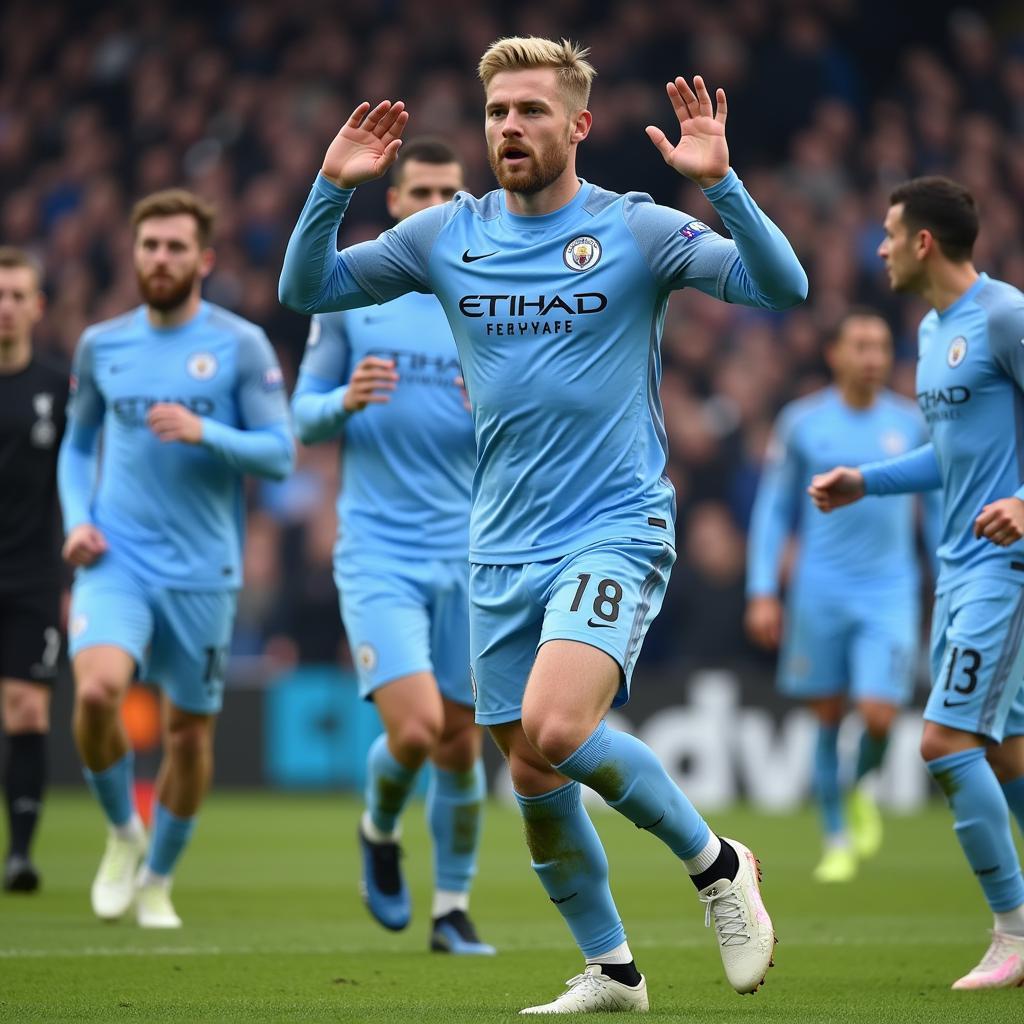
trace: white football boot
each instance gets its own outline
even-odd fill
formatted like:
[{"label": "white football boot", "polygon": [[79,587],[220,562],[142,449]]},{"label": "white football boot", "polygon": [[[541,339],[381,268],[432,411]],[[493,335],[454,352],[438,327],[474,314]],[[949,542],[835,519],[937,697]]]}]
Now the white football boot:
[{"label": "white football boot", "polygon": [[1024,987],[1024,938],[993,930],[991,944],[979,964],[966,975],[955,981],[951,987],[955,990],[972,990],[998,988]]},{"label": "white football boot", "polygon": [[647,1012],[649,1008],[645,976],[641,975],[641,981],[637,986],[631,987],[616,981],[601,973],[600,964],[588,964],[582,973],[566,981],[567,990],[550,1003],[525,1008],[520,1011],[520,1015],[627,1011],[638,1012]]},{"label": "white football boot", "polygon": [[760,867],[752,852],[738,841],[721,838],[736,850],[739,861],[739,869],[734,880],[721,879],[700,890],[697,897],[706,905],[705,927],[713,921],[727,979],[739,994],[754,993],[763,982],[769,967],[773,966],[773,954],[775,939],[772,923],[766,910],[759,889]]},{"label": "white football boot", "polygon": [[113,830],[109,834],[104,854],[91,887],[91,902],[94,913],[102,920],[113,921],[120,919],[129,909],[134,899],[136,871],[146,852],[146,833],[140,828],[136,834],[128,838],[120,838]]},{"label": "white football boot", "polygon": [[136,914],[137,922],[140,927],[152,929],[173,929],[182,927],[182,921],[175,911],[170,898],[170,881],[144,883],[140,875],[140,882],[136,889]]}]

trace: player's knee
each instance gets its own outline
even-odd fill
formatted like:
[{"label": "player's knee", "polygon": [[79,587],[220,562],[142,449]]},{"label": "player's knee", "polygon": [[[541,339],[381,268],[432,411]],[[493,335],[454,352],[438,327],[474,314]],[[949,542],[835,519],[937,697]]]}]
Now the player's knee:
[{"label": "player's knee", "polygon": [[930,723],[926,722],[922,735],[920,746],[920,752],[924,762],[930,762],[957,752],[964,749],[952,731],[933,728]]},{"label": "player's knee", "polygon": [[174,724],[169,729],[165,740],[168,756],[176,760],[196,761],[202,759],[208,755],[212,747],[210,730],[206,722],[201,720]]},{"label": "player's knee", "polygon": [[896,716],[896,708],[873,708],[862,712],[864,728],[873,739],[881,740],[888,736]]},{"label": "player's knee", "polygon": [[467,771],[473,767],[481,752],[480,733],[476,726],[469,726],[454,732],[446,732],[438,744],[434,761],[452,771]]},{"label": "player's knee", "polygon": [[558,783],[557,774],[553,768],[539,757],[524,758],[512,752],[509,757],[509,767],[514,790],[522,796],[532,796],[550,792]]},{"label": "player's knee", "polygon": [[76,702],[81,712],[91,718],[104,718],[116,713],[122,688],[113,676],[101,671],[93,670],[78,675],[76,682]]},{"label": "player's knee", "polygon": [[4,731],[10,736],[27,733],[49,733],[49,718],[48,709],[45,705],[25,704],[16,711],[4,715]]},{"label": "player's knee", "polygon": [[532,745],[552,765],[558,764],[570,757],[585,741],[592,730],[588,730],[585,723],[568,715],[556,714],[530,714],[525,711],[522,723],[524,732]]},{"label": "player's knee", "polygon": [[392,729],[389,735],[390,745],[402,755],[410,759],[423,760],[434,752],[441,740],[442,723],[428,716],[408,718]]}]

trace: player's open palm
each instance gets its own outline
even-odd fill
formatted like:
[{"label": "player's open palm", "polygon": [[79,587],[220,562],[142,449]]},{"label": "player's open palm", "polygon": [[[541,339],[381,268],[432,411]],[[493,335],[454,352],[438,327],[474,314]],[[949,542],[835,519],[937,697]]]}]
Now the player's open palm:
[{"label": "player's open palm", "polygon": [[727,104],[725,92],[720,87],[716,92],[716,109],[702,77],[694,76],[692,89],[682,77],[677,77],[674,82],[667,83],[666,90],[679,122],[680,136],[678,143],[673,144],[662,130],[655,126],[648,126],[645,131],[667,163],[679,173],[693,179],[701,188],[708,188],[725,176],[729,168],[729,155],[725,135]]},{"label": "player's open palm", "polygon": [[390,401],[390,393],[397,385],[399,377],[393,360],[367,356],[357,364],[346,387],[342,402],[344,409],[350,413],[361,411],[369,404],[385,404]]},{"label": "player's open palm", "polygon": [[814,476],[807,491],[819,511],[825,512],[854,503],[865,495],[863,474],[855,468],[841,466]]},{"label": "player's open palm", "polygon": [[396,159],[401,142],[401,136],[409,117],[402,101],[383,101],[371,110],[368,102],[360,103],[327,149],[321,171],[327,179],[342,188],[353,188],[362,183],[382,176]]}]

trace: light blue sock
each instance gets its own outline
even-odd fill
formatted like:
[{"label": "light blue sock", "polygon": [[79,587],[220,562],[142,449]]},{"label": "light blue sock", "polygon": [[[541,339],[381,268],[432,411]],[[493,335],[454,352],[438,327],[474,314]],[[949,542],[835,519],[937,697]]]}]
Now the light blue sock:
[{"label": "light blue sock", "polygon": [[875,737],[865,729],[860,739],[855,775],[855,780],[858,782],[868,774],[880,766],[884,758],[889,742],[888,734],[881,737]]},{"label": "light blue sock", "polygon": [[1024,775],[1005,783],[1001,786],[1009,808],[1016,819],[1023,836],[1024,834]]},{"label": "light blue sock", "polygon": [[395,759],[388,749],[386,734],[381,733],[369,748],[367,760],[366,804],[375,827],[386,833],[394,833],[400,815],[414,787],[418,771],[406,768]]},{"label": "light blue sock", "polygon": [[435,889],[451,892],[468,892],[476,872],[481,820],[486,787],[482,758],[471,770],[463,772],[451,772],[434,765],[426,799],[426,814],[434,846]]},{"label": "light blue sock", "polygon": [[146,865],[152,873],[165,876],[171,875],[179,858],[190,840],[197,820],[195,816],[186,818],[179,817],[173,814],[157,800],[154,807],[152,836]]},{"label": "light blue sock", "polygon": [[550,899],[557,906],[585,957],[595,957],[614,949],[627,939],[608,885],[608,862],[598,835],[581,801],[579,783],[570,782],[560,788],[539,797],[526,797],[516,794],[522,816],[533,867]]},{"label": "light blue sock", "polygon": [[588,739],[568,758],[556,767],[559,772],[592,788],[613,808],[621,813],[638,827],[656,835],[681,859],[694,858],[710,840],[709,827],[680,789],[671,779],[652,750],[630,734],[610,729],[603,720]]},{"label": "light blue sock", "polygon": [[83,767],[83,774],[90,789],[99,802],[110,824],[116,827],[128,824],[132,818],[135,811],[132,790],[134,779],[134,757],[132,751],[128,751],[121,759],[102,771],[93,772]]},{"label": "light blue sock", "polygon": [[1024,904],[1024,879],[1012,839],[1006,798],[986,758],[984,749],[979,747],[949,755],[927,762],[927,768],[945,794],[955,818],[954,830],[968,860],[980,883],[990,907],[996,914],[1012,910]]},{"label": "light blue sock", "polygon": [[834,725],[826,725],[819,723],[812,777],[814,795],[818,803],[826,836],[832,837],[843,835],[845,826],[839,781],[838,754],[838,743],[839,727]]}]

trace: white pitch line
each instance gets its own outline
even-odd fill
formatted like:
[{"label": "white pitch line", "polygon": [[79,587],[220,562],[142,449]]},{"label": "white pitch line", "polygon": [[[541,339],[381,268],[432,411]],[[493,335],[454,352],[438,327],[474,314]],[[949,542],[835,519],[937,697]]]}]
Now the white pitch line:
[{"label": "white pitch line", "polygon": [[[0,959],[127,957],[182,957],[228,955],[309,955],[342,956],[367,952],[366,945],[352,946],[337,945],[310,947],[289,946],[267,947],[239,946],[191,946],[117,947],[101,946],[47,949],[17,948],[0,948]],[[889,936],[849,938],[841,936],[811,936],[798,940],[785,936],[786,948],[813,946],[905,946],[910,940],[905,936]],[[674,940],[670,942],[641,939],[629,943],[634,948],[658,948],[691,949],[704,947],[708,942],[701,939]],[[508,952],[548,950],[552,952],[565,952],[565,946],[539,946],[535,944],[504,943],[501,948]],[[913,943],[918,945],[937,946],[962,945],[964,940],[950,936],[937,938],[932,936],[927,943]],[[385,955],[396,950],[379,950]]]}]

